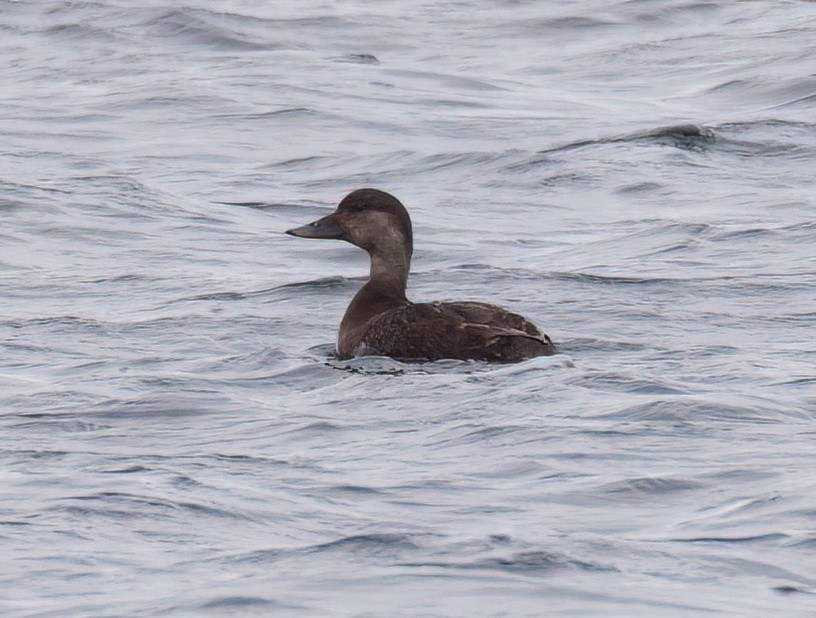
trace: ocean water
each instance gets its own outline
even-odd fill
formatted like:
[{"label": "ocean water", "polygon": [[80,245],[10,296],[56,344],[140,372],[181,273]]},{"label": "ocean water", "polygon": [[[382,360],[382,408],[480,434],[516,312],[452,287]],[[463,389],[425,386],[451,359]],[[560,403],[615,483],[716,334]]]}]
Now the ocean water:
[{"label": "ocean water", "polygon": [[[705,2],[685,0],[377,2],[326,1],[0,0],[0,612],[4,616],[759,616],[813,616],[816,602],[816,3],[801,1]],[[414,219],[416,248],[408,295],[416,300],[475,299],[501,304],[535,320],[558,344],[562,354],[509,366],[450,361],[411,365],[379,357],[340,362],[331,356],[339,318],[367,273],[366,255],[348,244],[292,239],[281,232],[325,214],[348,192],[367,185],[398,195]]]}]

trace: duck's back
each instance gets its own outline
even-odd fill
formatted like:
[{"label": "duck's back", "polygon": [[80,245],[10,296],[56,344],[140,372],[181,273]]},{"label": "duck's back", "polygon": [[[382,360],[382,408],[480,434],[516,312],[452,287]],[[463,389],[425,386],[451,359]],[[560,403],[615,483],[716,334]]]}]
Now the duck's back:
[{"label": "duck's back", "polygon": [[530,322],[521,316],[489,304],[475,302],[410,303],[390,309],[372,318],[361,328],[355,350],[346,356],[365,354],[375,354],[401,358],[437,360],[444,358],[511,362],[539,356],[555,354],[556,350],[551,340]]}]

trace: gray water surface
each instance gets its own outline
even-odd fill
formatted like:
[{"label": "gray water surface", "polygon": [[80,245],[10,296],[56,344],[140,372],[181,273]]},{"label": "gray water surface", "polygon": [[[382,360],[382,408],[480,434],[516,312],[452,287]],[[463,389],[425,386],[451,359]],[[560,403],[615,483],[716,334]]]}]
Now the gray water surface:
[{"label": "gray water surface", "polygon": [[[811,2],[586,1],[582,2],[269,2],[0,0],[0,610],[3,616],[587,616],[813,615],[816,610],[816,329],[816,74],[816,5]],[[367,273],[366,255],[348,244],[291,239],[281,232],[325,214],[351,189],[375,186],[398,195],[414,218],[416,248],[409,294],[415,300],[474,299],[498,303],[530,317],[553,337],[563,353],[510,366],[451,361],[412,365],[377,357],[340,362],[330,355],[340,317]]]}]

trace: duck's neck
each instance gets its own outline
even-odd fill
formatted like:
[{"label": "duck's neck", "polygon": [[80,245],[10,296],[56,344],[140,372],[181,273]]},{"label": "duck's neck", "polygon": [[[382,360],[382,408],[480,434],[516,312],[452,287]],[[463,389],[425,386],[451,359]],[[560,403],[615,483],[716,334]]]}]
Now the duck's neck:
[{"label": "duck's neck", "polygon": [[347,329],[354,328],[363,324],[373,317],[391,308],[403,305],[408,302],[405,293],[410,265],[410,252],[405,247],[395,247],[393,251],[385,252],[374,251],[370,253],[371,263],[369,280],[358,292],[351,302],[341,323],[341,333]]},{"label": "duck's neck", "polygon": [[374,252],[371,254],[370,275],[369,280],[364,287],[372,287],[380,290],[385,294],[398,297],[404,302],[408,275],[410,267],[410,254],[404,250],[387,253]]}]

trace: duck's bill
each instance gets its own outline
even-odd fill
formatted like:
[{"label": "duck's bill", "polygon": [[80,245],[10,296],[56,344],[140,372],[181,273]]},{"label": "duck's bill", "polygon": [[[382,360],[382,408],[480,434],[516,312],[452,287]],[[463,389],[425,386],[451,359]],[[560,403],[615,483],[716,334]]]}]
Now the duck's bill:
[{"label": "duck's bill", "polygon": [[298,237],[305,238],[328,239],[344,239],[346,234],[345,230],[337,223],[334,213],[304,226],[292,229],[286,231],[287,234]]}]

